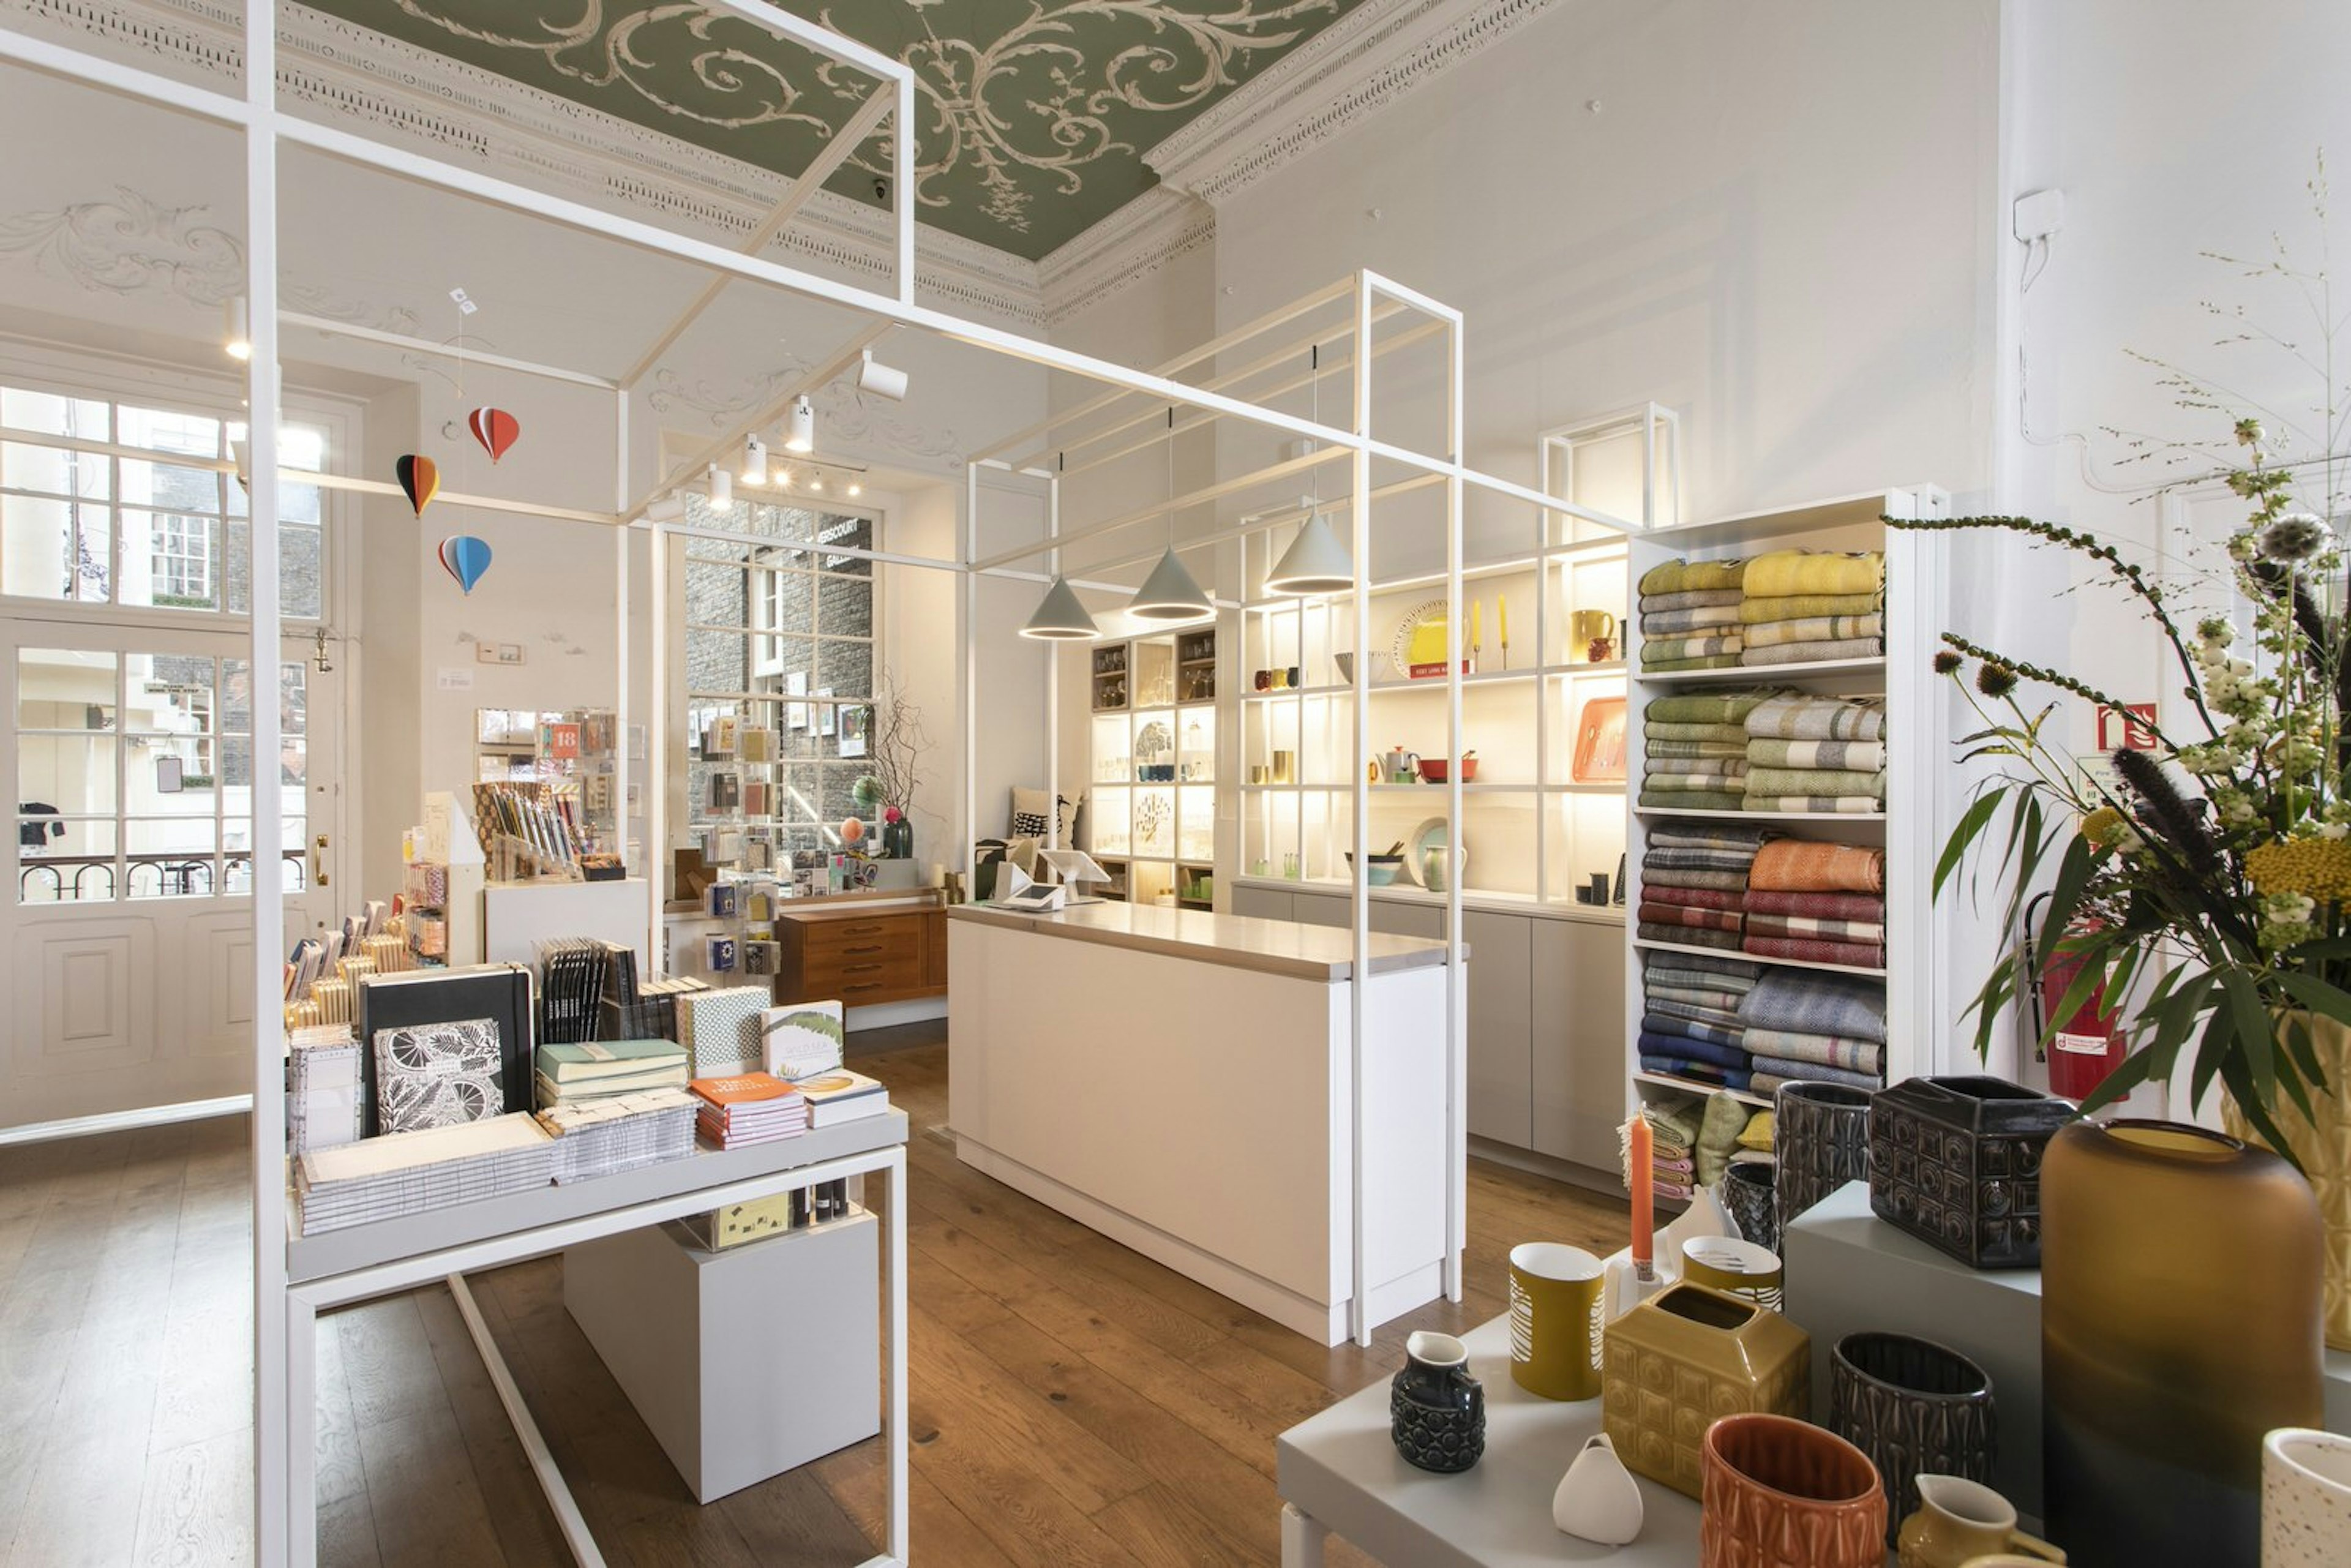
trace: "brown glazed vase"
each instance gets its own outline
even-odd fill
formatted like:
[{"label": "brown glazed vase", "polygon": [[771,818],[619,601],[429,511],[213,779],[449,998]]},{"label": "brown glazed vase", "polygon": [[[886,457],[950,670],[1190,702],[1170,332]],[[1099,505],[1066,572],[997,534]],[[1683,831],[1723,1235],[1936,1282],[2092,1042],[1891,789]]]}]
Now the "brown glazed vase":
[{"label": "brown glazed vase", "polygon": [[2317,1426],[2322,1416],[2321,1219],[2308,1184],[2281,1158],[2215,1132],[2163,1121],[2074,1123],[2052,1138],[2043,1173],[2043,1378],[2046,1533],[2069,1552],[2077,1568],[2139,1568],[2176,1563],[2204,1568],[2254,1568],[2259,1552],[2262,1440],[2271,1428]]},{"label": "brown glazed vase", "polygon": [[1793,1418],[1768,1414],[1730,1415],[1712,1423],[1704,1437],[1699,1568],[1884,1568],[1887,1500],[1876,1469],[1858,1448],[1824,1429]]},{"label": "brown glazed vase", "polygon": [[[2351,1352],[2351,1028],[2324,1016],[2295,1010],[2277,1014],[2281,1030],[2298,1027],[2307,1032],[2308,1041],[2326,1076],[2327,1088],[2311,1092],[2317,1122],[2304,1118],[2291,1100],[2281,1094],[2273,1113],[2294,1156],[2317,1196],[2325,1238],[2325,1334],[2329,1347]],[[2232,1136],[2265,1147],[2231,1095],[2222,1100],[2223,1125]]]}]

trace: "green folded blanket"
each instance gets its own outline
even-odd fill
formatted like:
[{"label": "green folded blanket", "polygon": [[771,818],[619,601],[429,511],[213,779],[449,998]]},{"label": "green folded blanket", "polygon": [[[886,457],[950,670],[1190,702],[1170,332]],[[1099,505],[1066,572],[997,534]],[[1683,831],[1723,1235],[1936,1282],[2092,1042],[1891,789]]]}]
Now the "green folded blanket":
[{"label": "green folded blanket", "polygon": [[1876,613],[1855,615],[1841,615],[1745,623],[1744,636],[1750,648],[1792,643],[1823,643],[1854,639],[1882,639],[1883,615]]},{"label": "green folded blanket", "polygon": [[1742,809],[1750,811],[1823,814],[1873,814],[1884,811],[1883,797],[1770,797],[1750,795],[1743,798]]},{"label": "green folded blanket", "polygon": [[1749,561],[1740,584],[1750,597],[1790,596],[1802,594],[1861,594],[1879,591],[1884,581],[1884,560],[1881,552],[1834,554],[1790,549],[1768,552]]},{"label": "green folded blanket", "polygon": [[1743,655],[1740,653],[1720,653],[1688,658],[1654,659],[1646,656],[1646,650],[1641,668],[1647,673],[1740,667]]},{"label": "green folded blanket", "polygon": [[1833,740],[1796,740],[1754,737],[1745,747],[1745,755],[1751,765],[1767,768],[1846,769],[1873,772],[1882,771],[1886,766],[1886,748],[1882,743]]},{"label": "green folded blanket", "polygon": [[1886,787],[1886,774],[1882,769],[1875,772],[1755,766],[1745,775],[1745,790],[1750,795],[1786,796],[1798,795],[1840,796],[1871,796],[1882,800]]},{"label": "green folded blanket", "polygon": [[1744,599],[1742,592],[1735,588],[1640,595],[1639,609],[1643,614],[1714,606],[1739,606]]},{"label": "green folded blanket", "polygon": [[1735,634],[1740,625],[1739,606],[1720,605],[1667,611],[1652,611],[1645,604],[1640,619],[1640,627],[1645,637],[1670,636],[1704,629],[1727,628]]},{"label": "green folded blanket", "polygon": [[1670,743],[1708,745],[1719,744],[1735,744],[1742,754],[1749,737],[1742,724],[1735,721],[1723,723],[1687,723],[1658,720],[1654,705],[1645,713],[1644,739],[1649,744]]},{"label": "green folded blanket", "polygon": [[1743,754],[1704,757],[1658,757],[1653,753],[1651,761],[1646,765],[1652,778],[1662,772],[1673,772],[1681,774],[1741,777],[1748,771],[1750,761]]},{"label": "green folded blanket", "polygon": [[1745,771],[1745,763],[1736,765],[1740,771],[1733,773],[1661,772],[1653,768],[1645,774],[1644,785],[1649,790],[1718,790],[1737,786]]},{"label": "green folded blanket", "polygon": [[1803,594],[1761,597],[1741,594],[1740,617],[1743,622],[1761,622],[1826,616],[1879,613],[1883,606],[1882,593],[1870,592],[1851,594]]},{"label": "green folded blanket", "polygon": [[1679,559],[1656,566],[1643,575],[1637,588],[1643,596],[1692,591],[1741,590],[1746,562],[1738,559],[1693,561]]},{"label": "green folded blanket", "polygon": [[[1744,689],[1662,696],[1652,700],[1645,706],[1645,733],[1656,734],[1659,724],[1719,726],[1741,724],[1757,706],[1778,694],[1765,689]],[[1702,737],[1679,737],[1683,738],[1706,738]]]},{"label": "green folded blanket", "polygon": [[1668,789],[1654,790],[1645,787],[1640,793],[1638,804],[1646,808],[1677,810],[1734,811],[1749,808],[1746,799],[1737,792]]},{"label": "green folded blanket", "polygon": [[1749,749],[1746,744],[1727,739],[1696,740],[1654,738],[1645,737],[1645,752],[1648,757],[1685,759],[1749,759]]},{"label": "green folded blanket", "polygon": [[1745,645],[1740,635],[1735,628],[1725,633],[1644,640],[1641,654],[1643,667],[1655,667],[1660,664],[1695,658],[1740,653]]},{"label": "green folded blanket", "polygon": [[1749,707],[1741,716],[1748,734],[1754,737],[1817,740],[1833,739],[1878,741],[1884,737],[1883,698],[1843,699],[1788,692],[1772,695]]}]

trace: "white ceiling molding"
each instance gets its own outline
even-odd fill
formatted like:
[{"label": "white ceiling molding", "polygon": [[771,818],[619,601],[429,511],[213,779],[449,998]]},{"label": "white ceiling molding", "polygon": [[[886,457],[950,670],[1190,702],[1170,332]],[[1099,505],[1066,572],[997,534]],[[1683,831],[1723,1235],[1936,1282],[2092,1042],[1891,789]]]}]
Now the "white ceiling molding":
[{"label": "white ceiling molding", "polygon": [[[471,153],[488,168],[517,182],[603,201],[729,239],[750,234],[789,191],[771,172],[303,7],[281,12],[279,85],[287,98],[332,109],[426,144],[435,154]],[[92,37],[191,72],[233,78],[241,72],[242,8],[232,0],[0,0],[0,13],[70,35],[85,47]],[[1045,326],[1035,264],[961,236],[925,227],[921,237],[917,287],[946,306],[1032,330]],[[885,284],[895,260],[891,214],[821,190],[769,247],[788,261],[855,274],[868,283]]]},{"label": "white ceiling molding", "polygon": [[1489,45],[1549,6],[1553,0],[1369,0],[1146,152],[1144,159],[1165,185],[1217,204]]},{"label": "white ceiling molding", "polygon": [[1147,277],[1180,257],[1215,243],[1214,209],[1181,192],[1161,186],[1150,189],[1043,257],[1039,265],[1045,316],[1057,324]]}]

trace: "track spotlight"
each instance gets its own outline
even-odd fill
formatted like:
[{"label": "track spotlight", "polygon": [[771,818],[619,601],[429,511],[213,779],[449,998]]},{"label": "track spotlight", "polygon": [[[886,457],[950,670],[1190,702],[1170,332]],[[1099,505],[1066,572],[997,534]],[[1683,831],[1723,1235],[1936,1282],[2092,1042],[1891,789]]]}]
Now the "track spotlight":
[{"label": "track spotlight", "polygon": [[671,495],[651,502],[644,508],[641,515],[643,520],[653,522],[670,522],[683,519],[686,512],[686,504],[683,498]]},{"label": "track spotlight", "polygon": [[1213,614],[1215,606],[1183,564],[1172,545],[1127,606],[1130,613],[1144,620],[1162,621],[1190,620]]},{"label": "track spotlight", "polygon": [[1075,640],[1094,638],[1100,630],[1063,576],[1056,574],[1040,603],[1021,630],[1021,636],[1040,640]]},{"label": "track spotlight", "polygon": [[1309,595],[1338,593],[1352,591],[1354,580],[1351,553],[1335,535],[1323,513],[1311,514],[1265,581],[1267,592],[1280,595]]},{"label": "track spotlight", "polygon": [[909,373],[876,361],[870,347],[862,350],[862,361],[856,381],[860,390],[893,402],[903,401],[908,392]]},{"label": "track spotlight", "polygon": [[244,437],[236,437],[230,442],[235,476],[240,486],[249,491],[251,474],[250,441]]},{"label": "track spotlight", "polygon": [[795,454],[807,455],[814,450],[815,417],[812,403],[805,393],[796,398],[790,409],[789,434],[785,445],[787,450]]},{"label": "track spotlight", "polygon": [[821,493],[824,487],[823,482],[820,474],[811,474],[807,481],[806,488],[812,493]]},{"label": "track spotlight", "polygon": [[707,470],[707,502],[712,511],[722,514],[731,513],[733,507],[733,476],[726,469],[714,464]]},{"label": "track spotlight", "polygon": [[848,485],[846,492],[850,497],[854,498],[861,497],[862,493],[862,483],[853,480]]},{"label": "track spotlight", "polygon": [[248,301],[244,295],[232,296],[225,303],[224,349],[228,357],[238,361],[249,361],[252,352]]},{"label": "track spotlight", "polygon": [[740,477],[745,484],[757,486],[766,486],[769,479],[767,446],[754,433],[747,437],[745,459]]}]

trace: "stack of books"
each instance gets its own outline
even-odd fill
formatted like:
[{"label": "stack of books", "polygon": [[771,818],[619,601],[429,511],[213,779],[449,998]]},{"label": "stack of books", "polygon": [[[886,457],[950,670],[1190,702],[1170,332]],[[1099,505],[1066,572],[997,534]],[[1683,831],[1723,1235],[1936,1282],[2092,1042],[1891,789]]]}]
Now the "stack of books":
[{"label": "stack of books", "polygon": [[689,1079],[685,1049],[669,1040],[654,1039],[540,1044],[535,1054],[535,1101],[540,1110],[661,1089],[684,1089]]},{"label": "stack of books", "polygon": [[[563,1042],[593,1040],[598,1033],[612,948],[607,942],[585,938],[559,938],[539,943],[539,1040]],[[634,951],[624,948],[632,961]]]},{"label": "stack of books", "polygon": [[559,1186],[689,1157],[694,1152],[697,1100],[682,1088],[662,1088],[556,1104],[538,1113],[537,1121],[555,1140],[554,1180]]},{"label": "stack of books", "polygon": [[339,1147],[305,1153],[295,1163],[302,1235],[308,1236],[545,1186],[553,1179],[556,1144],[528,1113],[516,1113],[459,1124],[369,1138]]},{"label": "stack of books", "polygon": [[287,1131],[289,1152],[296,1155],[356,1142],[361,1135],[362,1080],[360,1045],[349,1024],[324,1024],[297,1028],[289,1036],[287,1077]]},{"label": "stack of books", "polygon": [[682,995],[709,988],[705,981],[690,977],[658,977],[639,980],[633,950],[622,945],[615,945],[606,972],[601,1037],[607,1040],[631,1039],[680,1039],[676,999]]},{"label": "stack of books", "polygon": [[818,1001],[761,1009],[758,1020],[760,1067],[773,1075],[793,1082],[841,1068],[845,1038],[843,1004],[839,1001]]},{"label": "stack of books", "polygon": [[808,1126],[811,1131],[883,1113],[891,1108],[886,1089],[880,1082],[849,1070],[841,1069],[797,1081],[791,1085],[808,1103]]},{"label": "stack of books", "polygon": [[690,1052],[695,1078],[717,1078],[759,1071],[764,1067],[760,1041],[760,1016],[773,1000],[771,987],[765,985],[710,988],[681,996],[676,1006],[681,1030],[675,1037]]},{"label": "stack of books", "polygon": [[758,1071],[728,1077],[696,1079],[690,1085],[691,1092],[702,1102],[697,1121],[702,1133],[721,1149],[730,1149],[799,1135],[808,1129],[808,1103],[793,1086],[769,1074]]}]

